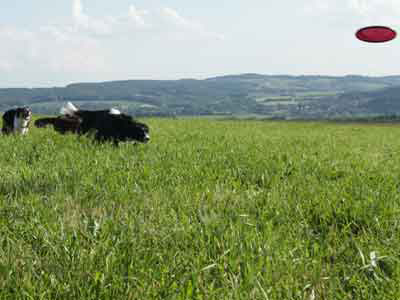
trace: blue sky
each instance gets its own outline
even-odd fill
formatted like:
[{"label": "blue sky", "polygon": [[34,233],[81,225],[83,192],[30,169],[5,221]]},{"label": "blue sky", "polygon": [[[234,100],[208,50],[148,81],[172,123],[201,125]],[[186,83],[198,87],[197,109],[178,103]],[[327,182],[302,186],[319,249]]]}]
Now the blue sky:
[{"label": "blue sky", "polygon": [[263,0],[204,0],[200,1],[180,0],[117,0],[113,1],[97,0],[14,0],[2,5],[0,12],[0,87],[62,86],[74,82],[92,82],[112,80],[143,79],[203,78],[220,75],[246,73],[307,75],[311,74],[334,75],[356,74],[377,76],[399,74],[400,39],[384,44],[367,44],[354,39],[354,33],[359,27],[375,24],[388,25],[398,31],[400,27],[400,0],[281,0],[277,1]]}]

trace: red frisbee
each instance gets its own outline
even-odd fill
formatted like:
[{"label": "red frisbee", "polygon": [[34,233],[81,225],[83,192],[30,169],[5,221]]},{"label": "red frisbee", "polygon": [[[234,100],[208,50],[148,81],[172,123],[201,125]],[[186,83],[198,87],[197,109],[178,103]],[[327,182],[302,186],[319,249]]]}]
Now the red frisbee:
[{"label": "red frisbee", "polygon": [[368,26],[370,27],[365,27],[360,29],[356,32],[356,36],[359,40],[372,43],[378,43],[387,42],[394,39],[396,36],[396,31],[388,27],[384,26]]}]

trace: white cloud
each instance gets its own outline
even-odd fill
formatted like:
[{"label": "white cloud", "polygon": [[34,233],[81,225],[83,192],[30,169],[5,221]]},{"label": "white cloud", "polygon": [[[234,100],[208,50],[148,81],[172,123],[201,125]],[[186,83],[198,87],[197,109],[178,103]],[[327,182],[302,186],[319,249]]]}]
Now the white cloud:
[{"label": "white cloud", "polygon": [[188,27],[198,27],[193,23],[191,23],[186,20],[181,16],[178,13],[178,12],[170,8],[163,8],[162,11],[163,15],[170,19],[173,23],[179,26]]},{"label": "white cloud", "polygon": [[163,8],[159,11],[151,11],[140,9],[133,5],[130,5],[127,12],[120,16],[93,17],[85,14],[81,0],[73,0],[72,12],[73,24],[72,28],[81,34],[85,34],[100,37],[113,37],[120,35],[132,34],[138,31],[145,31],[149,34],[153,33],[169,35],[171,32],[178,33],[182,37],[193,39],[194,36],[198,38],[219,38],[222,36],[208,30],[200,23],[186,18],[182,16],[175,10],[171,8]]},{"label": "white cloud", "polygon": [[353,11],[361,15],[368,15],[370,12],[372,7],[370,1],[368,2],[360,0],[349,0],[349,8]]},{"label": "white cloud", "polygon": [[205,26],[198,22],[189,20],[180,15],[177,11],[171,8],[163,8],[161,11],[161,15],[169,30],[174,30],[181,34],[186,33],[193,34],[204,38],[208,38],[220,40],[224,39],[223,35],[212,32],[206,29]]},{"label": "white cloud", "polygon": [[83,26],[88,27],[89,23],[89,17],[83,13],[83,9],[82,4],[80,0],[73,0],[72,11],[72,15],[74,19],[78,24]]},{"label": "white cloud", "polygon": [[154,38],[164,45],[168,40],[172,38],[171,33],[179,35],[180,39],[213,39],[220,38],[220,35],[207,31],[204,26],[199,23],[184,18],[176,11],[170,8],[162,9],[158,11],[148,11],[131,5],[124,14],[117,16],[94,17],[85,13],[81,0],[72,0],[72,9],[70,21],[59,24],[46,24],[34,30],[27,31],[12,27],[0,27],[0,39],[2,43],[0,50],[0,71],[16,71],[21,72],[26,68],[47,70],[51,72],[106,72],[108,68],[107,63],[112,64],[114,50],[124,48],[128,46],[117,43],[129,43],[130,48],[134,42],[136,49],[147,42],[149,35],[153,35]]},{"label": "white cloud", "polygon": [[330,18],[331,19],[338,19],[345,20],[348,22],[359,23],[363,22],[368,23],[382,23],[393,24],[397,23],[398,17],[400,13],[400,1],[396,0],[344,0],[340,1],[334,0],[311,0],[305,7],[304,11],[310,15],[318,15]]},{"label": "white cloud", "polygon": [[400,12],[400,2],[397,0],[348,0],[348,4],[350,8],[355,12],[361,15],[367,16],[376,15],[387,15],[391,16],[396,15]]},{"label": "white cloud", "polygon": [[76,72],[99,71],[105,69],[105,56],[100,44],[92,39],[83,38],[76,36],[71,36],[60,30],[54,27],[49,26],[41,28],[35,32],[26,32],[15,29],[4,28],[0,28],[0,38],[3,42],[0,52],[0,70],[10,72],[22,72],[27,68],[44,71],[55,72]]},{"label": "white cloud", "polygon": [[144,10],[140,10],[138,9],[133,5],[132,4],[129,8],[129,17],[134,21],[136,25],[141,26],[145,26],[146,24],[145,20],[144,19],[147,14],[148,16],[148,11]]},{"label": "white cloud", "polygon": [[32,56],[32,50],[31,45],[34,38],[33,33],[26,31],[18,30],[14,28],[10,27],[0,27],[0,39],[2,42],[2,47],[0,47],[0,71],[12,71],[16,68],[22,67],[28,61],[30,56]]},{"label": "white cloud", "polygon": [[349,0],[349,6],[352,12],[359,15],[361,18],[367,22],[379,24],[383,25],[398,26],[398,20],[400,12],[400,1],[396,0]]},{"label": "white cloud", "polygon": [[83,8],[81,0],[73,0],[72,11],[72,16],[74,24],[73,23],[73,28],[77,31],[89,33],[100,36],[107,35],[111,34],[112,32],[111,24],[108,20],[100,18],[96,19],[87,15],[83,12]]}]

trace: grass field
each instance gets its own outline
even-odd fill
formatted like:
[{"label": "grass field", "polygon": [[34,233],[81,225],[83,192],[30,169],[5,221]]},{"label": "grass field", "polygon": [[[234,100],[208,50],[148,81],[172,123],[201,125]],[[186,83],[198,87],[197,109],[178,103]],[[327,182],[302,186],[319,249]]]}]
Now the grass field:
[{"label": "grass field", "polygon": [[400,127],[390,126],[209,120],[205,119],[147,119],[153,140],[147,145],[126,145],[116,148],[109,144],[97,145],[72,135],[62,136],[49,129],[32,129],[27,137],[0,136],[0,299],[329,299],[400,299]]}]

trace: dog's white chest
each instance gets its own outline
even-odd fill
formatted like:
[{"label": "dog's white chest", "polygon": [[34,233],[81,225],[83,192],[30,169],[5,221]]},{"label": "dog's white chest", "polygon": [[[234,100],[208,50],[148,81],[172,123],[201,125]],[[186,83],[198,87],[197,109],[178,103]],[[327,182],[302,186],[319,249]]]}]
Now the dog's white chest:
[{"label": "dog's white chest", "polygon": [[14,124],[14,131],[18,133],[25,134],[28,132],[28,123],[29,121],[19,117],[15,116],[14,119],[13,126]]},{"label": "dog's white chest", "polygon": [[24,134],[28,133],[28,128],[26,127],[21,128],[21,132],[20,130],[21,134],[25,135]]}]

